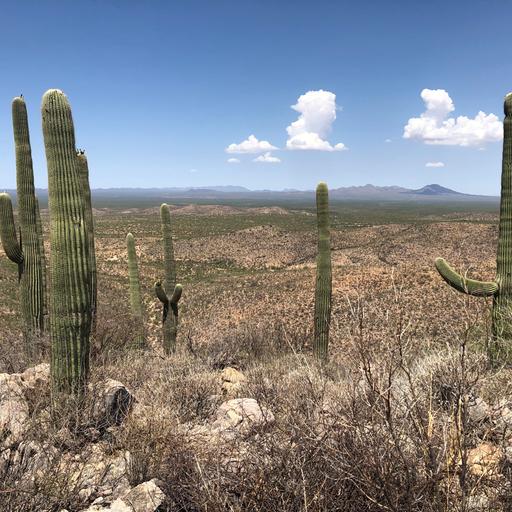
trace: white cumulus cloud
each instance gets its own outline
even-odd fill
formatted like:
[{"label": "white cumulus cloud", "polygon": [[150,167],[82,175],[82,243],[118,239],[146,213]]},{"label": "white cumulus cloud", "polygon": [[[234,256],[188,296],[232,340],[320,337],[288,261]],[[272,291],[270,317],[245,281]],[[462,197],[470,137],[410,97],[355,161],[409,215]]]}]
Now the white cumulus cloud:
[{"label": "white cumulus cloud", "polygon": [[292,123],[287,127],[288,139],[286,143],[287,149],[294,150],[309,150],[332,151],[339,151],[349,149],[342,143],[338,143],[333,145],[325,139],[331,130],[332,125],[336,118],[336,95],[330,91],[318,90],[316,91],[309,91],[299,97],[296,104],[291,107],[300,114],[297,120]]},{"label": "white cumulus cloud", "polygon": [[440,168],[445,167],[445,166],[444,162],[443,162],[437,161],[439,162],[427,162],[425,165],[425,167],[430,168]]},{"label": "white cumulus cloud", "polygon": [[232,164],[236,164],[240,163],[240,159],[236,158],[229,158],[227,161],[227,162]]},{"label": "white cumulus cloud", "polygon": [[262,155],[259,156],[253,160],[254,162],[273,163],[278,163],[282,161],[278,158],[274,156],[272,156],[270,152],[267,152]]},{"label": "white cumulus cloud", "polygon": [[267,151],[278,149],[267,141],[263,140],[258,140],[252,133],[247,139],[238,144],[232,143],[225,149],[226,153],[234,154],[233,153],[239,154],[250,153],[261,153]]},{"label": "white cumulus cloud", "polygon": [[466,116],[448,117],[455,109],[454,103],[446,90],[442,89],[422,89],[421,96],[427,110],[418,117],[410,118],[404,129],[403,137],[407,139],[417,139],[431,145],[478,146],[484,143],[501,140],[503,136],[503,129],[501,121],[495,114],[487,114],[481,111],[472,119]]}]

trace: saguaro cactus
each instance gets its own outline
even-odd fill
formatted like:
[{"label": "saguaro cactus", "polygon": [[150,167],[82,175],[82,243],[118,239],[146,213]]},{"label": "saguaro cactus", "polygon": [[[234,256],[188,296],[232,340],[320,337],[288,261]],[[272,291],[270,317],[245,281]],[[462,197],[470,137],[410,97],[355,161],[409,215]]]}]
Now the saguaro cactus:
[{"label": "saguaro cactus", "polygon": [[316,280],[315,305],[315,309],[314,352],[317,358],[324,361],[328,359],[328,349],[331,312],[332,280],[331,257],[329,217],[328,192],[327,183],[322,182],[317,185],[316,193],[318,238],[318,246]]},{"label": "saguaro cactus", "polygon": [[132,317],[137,330],[135,337],[134,344],[136,348],[142,348],[145,346],[145,342],[143,318],[143,307],[141,297],[141,293],[137,260],[134,237],[130,232],[126,238],[128,258],[129,284],[130,296],[130,301]]},{"label": "saguaro cactus", "polygon": [[88,249],[89,259],[90,281],[92,317],[92,328],[94,329],[96,321],[97,299],[97,276],[95,251],[94,222],[92,208],[91,192],[89,180],[89,173],[87,157],[83,150],[77,151],[78,169],[79,176],[83,198],[86,230],[87,230]]},{"label": "saguaro cactus", "polygon": [[492,338],[488,348],[490,361],[493,365],[508,360],[512,352],[512,209],[512,93],[508,93],[504,101],[504,133],[502,166],[499,235],[497,253],[496,277],[494,281],[486,282],[470,279],[457,273],[443,258],[437,258],[435,262],[436,267],[443,279],[452,287],[463,293],[476,296],[493,297],[492,332]]},{"label": "saguaro cactus", "polygon": [[21,309],[24,322],[24,332],[27,343],[27,350],[30,355],[34,355],[34,349],[32,335],[43,333],[46,304],[45,305],[45,266],[44,251],[40,226],[40,215],[38,203],[35,194],[33,169],[26,104],[22,97],[15,97],[12,103],[12,114],[16,159],[16,171],[19,230],[19,242],[16,235],[11,202],[7,194],[2,194],[1,203],[0,222],[3,226],[0,234],[5,251],[8,257],[18,265],[20,281],[20,295]]},{"label": "saguaro cactus", "polygon": [[[158,299],[162,302],[163,308],[163,315],[162,319],[163,327],[163,341],[164,351],[168,354],[173,353],[176,348],[176,341],[178,321],[178,303],[181,297],[182,291],[182,286],[176,283],[176,266],[174,256],[172,237],[170,213],[168,205],[164,203],[160,208],[164,254],[164,273],[165,279],[163,285],[160,281],[155,284],[155,292]],[[172,296],[168,296],[168,290],[173,290]]]},{"label": "saguaro cactus", "polygon": [[48,170],[48,179],[50,222],[50,270],[51,292],[50,299],[51,371],[54,389],[66,392],[80,392],[85,385],[89,371],[89,339],[91,327],[92,307],[90,284],[90,260],[83,200],[76,154],[74,129],[70,105],[66,96],[59,90],[52,89],[46,92],[42,101],[42,123]]}]

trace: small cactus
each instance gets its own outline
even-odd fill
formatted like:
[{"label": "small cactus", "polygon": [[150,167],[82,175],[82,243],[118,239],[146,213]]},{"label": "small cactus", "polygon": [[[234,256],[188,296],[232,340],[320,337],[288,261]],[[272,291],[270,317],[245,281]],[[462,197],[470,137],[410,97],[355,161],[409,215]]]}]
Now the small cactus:
[{"label": "small cactus", "polygon": [[318,245],[315,302],[314,349],[315,356],[325,362],[328,358],[328,349],[331,312],[332,280],[331,256],[329,220],[328,189],[326,183],[320,182],[317,187],[316,193],[318,236]]},{"label": "small cactus", "polygon": [[91,329],[92,307],[89,247],[83,195],[81,186],[75,147],[75,136],[71,108],[67,98],[60,90],[52,89],[44,94],[41,106],[44,141],[47,161],[50,221],[50,274],[51,290],[49,306],[51,345],[51,372],[54,390],[75,393],[82,392],[87,381],[89,370],[89,338]]},{"label": "small cactus", "polygon": [[[160,281],[155,284],[155,292],[157,297],[163,305],[163,313],[162,317],[163,331],[163,344],[165,353],[170,354],[176,351],[176,343],[178,320],[178,303],[181,297],[182,291],[182,286],[176,283],[176,266],[173,247],[170,212],[167,204],[163,203],[160,208],[164,254],[164,272],[165,280],[163,284]],[[174,290],[170,298],[166,292],[170,290]]]},{"label": "small cactus", "polygon": [[131,312],[137,331],[134,344],[136,348],[142,348],[145,346],[145,342],[143,316],[143,307],[141,297],[141,293],[137,260],[134,237],[129,232],[126,238],[128,258],[129,284]]},{"label": "small cactus", "polygon": [[509,361],[512,354],[512,214],[512,93],[508,93],[504,101],[504,131],[501,188],[501,196],[499,230],[496,272],[496,280],[487,282],[469,279],[459,274],[442,258],[437,258],[435,262],[436,267],[441,276],[450,286],[463,293],[470,295],[486,297],[493,297],[492,332],[492,338],[488,348],[489,360],[493,366],[503,362]]},{"label": "small cactus", "polygon": [[95,249],[94,226],[94,221],[92,209],[91,190],[89,180],[89,173],[87,157],[83,150],[77,151],[78,169],[81,188],[83,196],[85,220],[88,244],[90,278],[92,318],[92,329],[95,329],[96,322],[97,300],[97,277]]},{"label": "small cactus", "polygon": [[19,242],[16,233],[11,201],[7,194],[2,194],[0,210],[0,237],[5,251],[10,260],[18,265],[18,269],[20,284],[20,302],[23,319],[27,353],[31,356],[35,355],[35,350],[33,336],[41,334],[44,330],[46,305],[45,290],[45,264],[39,207],[35,193],[33,167],[26,105],[23,97],[15,97],[12,103],[12,116],[16,158],[16,173],[19,231]]}]

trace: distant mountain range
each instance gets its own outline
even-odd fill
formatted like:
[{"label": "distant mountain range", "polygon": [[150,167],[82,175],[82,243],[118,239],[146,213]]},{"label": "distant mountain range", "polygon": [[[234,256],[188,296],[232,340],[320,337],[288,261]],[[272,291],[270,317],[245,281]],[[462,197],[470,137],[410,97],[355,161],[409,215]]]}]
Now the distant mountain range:
[{"label": "distant mountain range", "polygon": [[[273,190],[252,190],[239,186],[206,186],[201,187],[141,188],[102,188],[93,190],[93,200],[106,206],[110,204],[114,206],[121,203],[150,204],[161,202],[216,202],[245,201],[254,202],[310,202],[314,200],[314,190],[305,190],[287,189],[279,191]],[[331,201],[373,201],[382,202],[389,201],[398,202],[402,201],[431,202],[460,202],[464,201],[497,202],[499,198],[494,196],[464,194],[437,184],[430,184],[418,189],[412,189],[396,186],[377,186],[368,184],[363,186],[342,187],[330,189],[329,193]],[[47,189],[37,189],[37,194],[43,206],[47,201]],[[7,190],[15,200],[15,190]]]}]

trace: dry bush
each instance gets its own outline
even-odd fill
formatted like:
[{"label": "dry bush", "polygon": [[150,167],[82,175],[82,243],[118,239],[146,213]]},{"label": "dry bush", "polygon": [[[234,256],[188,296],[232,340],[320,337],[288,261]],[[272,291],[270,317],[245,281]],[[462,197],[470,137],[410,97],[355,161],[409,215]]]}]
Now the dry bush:
[{"label": "dry bush", "polygon": [[261,321],[253,324],[245,323],[239,326],[231,332],[211,341],[208,345],[194,348],[192,340],[186,336],[186,343],[189,351],[198,358],[206,362],[212,370],[222,369],[229,366],[244,369],[257,363],[270,362],[275,358],[287,353],[298,353],[304,350],[309,339],[309,330],[297,331],[291,331],[287,329],[284,323]]},{"label": "dry bush", "polygon": [[[128,349],[134,327],[121,302],[106,300],[95,333],[91,381],[93,386],[108,376],[125,384],[138,400],[123,426],[103,430],[93,423],[93,395],[81,401],[68,400],[51,407],[49,396],[32,405],[33,426],[30,439],[57,449],[59,453],[78,453],[85,443],[105,443],[112,451],[127,450],[131,453],[130,481],[134,485],[156,477],[168,498],[161,510],[218,512],[231,511],[324,511],[369,512],[506,511],[512,506],[510,467],[501,467],[499,479],[473,473],[468,460],[469,451],[487,438],[497,443],[502,438],[471,419],[470,406],[477,396],[492,402],[498,397],[512,397],[510,370],[492,371],[485,365],[486,309],[461,296],[446,301],[444,315],[459,319],[452,325],[436,326],[438,337],[426,337],[425,321],[419,326],[415,293],[395,279],[376,294],[370,282],[345,300],[343,321],[336,326],[339,345],[333,347],[331,361],[322,368],[312,358],[309,350],[310,330],[290,330],[284,323],[263,321],[239,325],[232,333],[195,346],[193,331],[181,331],[177,354],[164,358],[158,346],[146,351]],[[254,398],[275,415],[275,423],[239,439],[215,444],[196,434],[198,428],[207,429],[224,397],[220,385],[220,370],[231,365],[245,372],[247,381],[236,396]],[[15,474],[3,479],[0,510],[79,510],[76,491],[58,467],[58,455],[29,493],[14,488]],[[19,368],[24,362],[5,359],[12,368]]]}]

